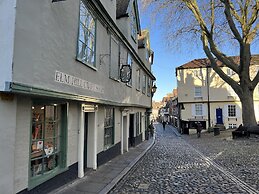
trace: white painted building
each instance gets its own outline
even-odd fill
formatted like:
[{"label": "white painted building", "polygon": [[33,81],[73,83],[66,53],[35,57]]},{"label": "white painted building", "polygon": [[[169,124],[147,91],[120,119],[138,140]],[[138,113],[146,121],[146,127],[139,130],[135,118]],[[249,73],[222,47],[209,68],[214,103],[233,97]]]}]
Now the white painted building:
[{"label": "white painted building", "polygon": [[[120,0],[80,0],[52,2],[52,0],[22,0],[2,0],[0,6],[0,133],[0,172],[1,176],[0,183],[1,193],[7,194],[20,193],[26,193],[48,187],[50,178],[54,181],[83,177],[87,168],[97,169],[99,165],[104,164],[112,158],[127,151],[130,146],[134,146],[145,140],[145,132],[149,118],[151,103],[151,87],[155,78],[151,72],[151,60],[153,53],[148,46],[138,47],[138,36],[141,32],[137,4],[137,0],[118,1]],[[130,83],[123,83],[120,79],[120,69],[124,65],[130,65],[132,72]],[[150,37],[146,36],[140,40],[145,43],[149,41]],[[148,57],[143,57],[143,52],[148,53]]]}]

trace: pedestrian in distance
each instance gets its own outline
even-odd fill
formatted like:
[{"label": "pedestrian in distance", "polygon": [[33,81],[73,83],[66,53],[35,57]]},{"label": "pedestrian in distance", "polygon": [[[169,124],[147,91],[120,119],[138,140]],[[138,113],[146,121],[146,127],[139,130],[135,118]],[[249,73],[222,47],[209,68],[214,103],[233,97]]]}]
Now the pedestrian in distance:
[{"label": "pedestrian in distance", "polygon": [[165,131],[166,122],[164,121],[162,122],[163,128]]},{"label": "pedestrian in distance", "polygon": [[154,135],[154,128],[153,123],[152,121],[148,127],[149,132],[152,138]]},{"label": "pedestrian in distance", "polygon": [[200,138],[201,136],[202,126],[200,122],[196,122],[195,125],[197,126],[195,126],[197,133],[197,137]]}]

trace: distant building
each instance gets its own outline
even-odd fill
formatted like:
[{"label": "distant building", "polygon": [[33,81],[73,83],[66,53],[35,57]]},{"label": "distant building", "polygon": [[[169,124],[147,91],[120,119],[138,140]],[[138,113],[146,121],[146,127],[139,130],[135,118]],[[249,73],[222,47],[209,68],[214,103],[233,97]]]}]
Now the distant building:
[{"label": "distant building", "polygon": [[[219,125],[223,125],[227,128],[237,128],[242,122],[242,114],[240,101],[233,89],[218,76],[211,67],[209,59],[196,59],[176,68],[178,95],[179,116],[181,123],[181,128],[192,128],[195,122],[200,121],[204,128],[218,124]],[[254,103],[257,122],[259,120],[259,88],[258,85],[254,92]],[[259,70],[259,55],[254,55],[252,59],[251,77]],[[224,72],[235,79],[237,76],[234,72],[222,64],[218,64]],[[238,57],[233,57],[234,60],[238,60]]]}]

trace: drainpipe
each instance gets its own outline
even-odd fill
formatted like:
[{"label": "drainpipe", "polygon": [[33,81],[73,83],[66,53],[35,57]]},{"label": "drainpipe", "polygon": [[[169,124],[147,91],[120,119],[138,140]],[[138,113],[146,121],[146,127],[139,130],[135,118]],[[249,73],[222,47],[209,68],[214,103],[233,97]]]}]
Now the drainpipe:
[{"label": "drainpipe", "polygon": [[211,118],[210,115],[211,117],[210,112],[210,95],[209,91],[210,93],[209,88],[209,75],[208,66],[206,66],[206,70],[207,82],[207,99],[208,113],[208,127],[211,127]]},{"label": "drainpipe", "polygon": [[121,154],[123,154],[124,137],[123,139],[124,136],[123,129],[124,128],[123,115],[123,110],[121,110]]},{"label": "drainpipe", "polygon": [[84,117],[85,113],[82,111],[82,107],[81,106],[80,117],[80,128],[78,132],[78,177],[80,178],[84,177]]}]

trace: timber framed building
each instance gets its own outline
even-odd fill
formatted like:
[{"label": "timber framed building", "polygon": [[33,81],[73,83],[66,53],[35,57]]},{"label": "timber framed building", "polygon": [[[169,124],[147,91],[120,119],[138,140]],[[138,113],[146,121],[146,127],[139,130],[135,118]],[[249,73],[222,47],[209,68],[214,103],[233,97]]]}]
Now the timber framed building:
[{"label": "timber framed building", "polygon": [[[153,60],[153,53],[150,47],[148,32],[141,33],[138,10],[137,0],[68,0],[62,1],[42,0],[38,1],[26,0],[2,0],[0,7],[0,45],[0,133],[0,172],[1,176],[0,183],[1,193],[11,194],[36,192],[41,189],[46,189],[55,182],[65,182],[78,177],[83,177],[87,168],[96,169],[114,157],[128,151],[129,147],[134,146],[145,140],[145,131],[148,125],[152,99],[151,90],[155,78],[151,71],[151,67]],[[123,83],[120,79],[120,69],[122,65],[131,65],[131,82]]]}]

